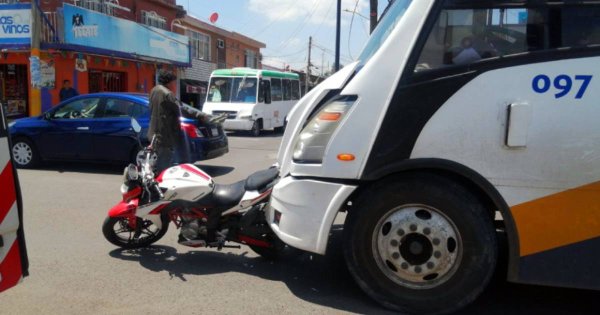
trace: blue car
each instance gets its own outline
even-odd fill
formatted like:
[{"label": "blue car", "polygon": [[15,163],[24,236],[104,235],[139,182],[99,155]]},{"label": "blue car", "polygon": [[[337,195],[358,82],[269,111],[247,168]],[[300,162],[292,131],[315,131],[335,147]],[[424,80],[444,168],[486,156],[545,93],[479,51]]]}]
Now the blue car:
[{"label": "blue car", "polygon": [[[138,139],[131,126],[131,117],[135,118],[142,127],[141,138],[143,144],[148,144],[146,134],[150,119],[148,95],[143,94],[120,93],[99,93],[78,96],[63,102],[40,116],[16,120],[8,125],[12,141],[12,149],[17,167],[25,168],[36,167],[40,162],[55,160],[128,163],[134,161],[139,148]],[[228,140],[221,125],[209,125],[181,117],[182,136],[186,139],[183,153],[193,161],[215,158],[228,152]]]}]

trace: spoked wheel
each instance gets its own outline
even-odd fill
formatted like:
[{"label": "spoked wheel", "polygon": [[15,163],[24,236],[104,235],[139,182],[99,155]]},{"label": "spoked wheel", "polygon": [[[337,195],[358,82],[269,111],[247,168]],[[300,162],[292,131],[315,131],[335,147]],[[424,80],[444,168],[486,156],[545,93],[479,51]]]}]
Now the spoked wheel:
[{"label": "spoked wheel", "polygon": [[39,157],[37,152],[33,145],[29,140],[23,139],[17,139],[14,143],[12,148],[12,152],[16,166],[22,168],[29,168],[33,167],[37,165],[39,161]]},{"label": "spoked wheel", "polygon": [[481,293],[488,283],[495,268],[497,257],[497,242],[491,214],[482,204],[477,195],[447,178],[427,173],[392,178],[376,183],[361,193],[348,216],[344,228],[344,250],[349,269],[359,285],[366,293],[385,307],[408,314],[436,314],[452,312],[470,303]]},{"label": "spoked wheel", "polygon": [[137,228],[133,229],[130,227],[128,218],[115,218],[107,217],[104,222],[103,227],[103,233],[106,239],[111,243],[122,248],[128,249],[146,247],[152,244],[162,238],[168,230],[168,221],[163,219],[160,227],[150,220],[144,220],[140,218],[137,218]]}]

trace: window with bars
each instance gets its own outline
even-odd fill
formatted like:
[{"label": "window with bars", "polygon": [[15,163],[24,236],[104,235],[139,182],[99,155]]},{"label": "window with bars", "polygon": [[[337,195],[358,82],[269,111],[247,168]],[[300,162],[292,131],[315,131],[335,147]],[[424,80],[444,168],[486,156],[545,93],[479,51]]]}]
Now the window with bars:
[{"label": "window with bars", "polygon": [[163,17],[157,14],[156,12],[152,11],[146,11],[142,10],[141,13],[141,23],[150,26],[162,29],[167,29],[166,26],[166,18]]},{"label": "window with bars", "polygon": [[190,39],[191,44],[192,58],[208,61],[210,61],[210,36],[194,31],[188,30],[188,36]]},{"label": "window with bars", "polygon": [[75,0],[74,3],[77,6],[87,9],[103,13],[109,15],[113,15],[114,11],[113,4],[116,2],[113,0]]},{"label": "window with bars", "polygon": [[255,51],[250,50],[246,50],[245,55],[246,60],[245,61],[245,67],[253,68],[257,68],[257,55]]}]

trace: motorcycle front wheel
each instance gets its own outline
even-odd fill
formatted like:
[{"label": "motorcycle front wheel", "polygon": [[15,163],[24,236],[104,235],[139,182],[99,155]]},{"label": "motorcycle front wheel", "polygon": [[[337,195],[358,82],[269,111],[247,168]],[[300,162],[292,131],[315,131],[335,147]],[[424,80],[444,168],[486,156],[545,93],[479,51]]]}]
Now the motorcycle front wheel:
[{"label": "motorcycle front wheel", "polygon": [[159,227],[151,221],[137,218],[137,229],[132,229],[129,225],[129,218],[117,218],[107,217],[103,224],[103,233],[106,240],[115,245],[122,248],[127,249],[141,248],[149,246],[162,238],[168,230],[169,222],[163,218],[162,223],[162,227]]}]

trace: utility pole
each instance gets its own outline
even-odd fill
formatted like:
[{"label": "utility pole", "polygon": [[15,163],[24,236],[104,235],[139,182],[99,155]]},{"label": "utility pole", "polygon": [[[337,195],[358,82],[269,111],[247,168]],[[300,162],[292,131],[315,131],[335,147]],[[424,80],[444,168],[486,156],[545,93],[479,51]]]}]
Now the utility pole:
[{"label": "utility pole", "polygon": [[376,27],[378,23],[378,0],[370,0],[370,32],[372,33]]},{"label": "utility pole", "polygon": [[[31,51],[30,56],[32,60],[36,60],[37,65],[33,65],[39,69],[41,53],[40,54],[41,28],[41,12],[39,9],[39,0],[36,0],[31,2],[31,21],[32,25],[31,36]],[[30,116],[36,116],[41,114],[41,91],[39,86],[33,86],[30,81],[29,106],[29,112]],[[30,70],[31,72],[31,65]]]},{"label": "utility pole", "polygon": [[305,88],[305,96],[309,91],[310,78],[311,66],[311,58],[312,40],[312,36],[309,37],[308,54],[308,60],[306,73]]},{"label": "utility pole", "polygon": [[337,0],[337,13],[336,34],[336,39],[335,60],[335,72],[339,71],[340,67],[340,47],[341,25],[341,0]]}]

